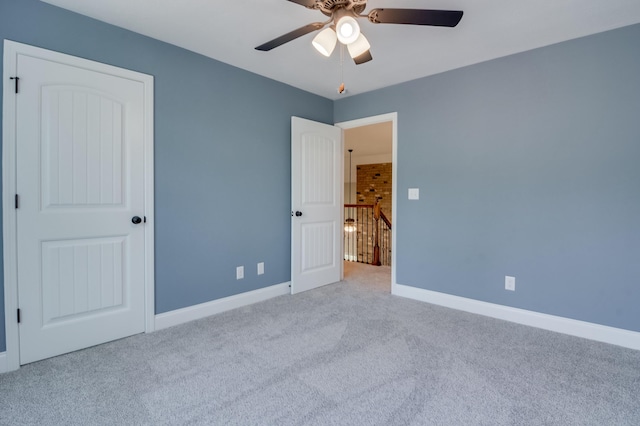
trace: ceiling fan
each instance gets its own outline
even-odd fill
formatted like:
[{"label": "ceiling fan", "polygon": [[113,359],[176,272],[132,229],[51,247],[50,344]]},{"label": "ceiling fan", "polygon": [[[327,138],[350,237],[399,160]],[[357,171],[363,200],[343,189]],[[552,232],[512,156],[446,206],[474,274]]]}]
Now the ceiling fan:
[{"label": "ceiling fan", "polygon": [[254,48],[260,51],[268,51],[309,33],[323,29],[314,39],[312,44],[323,55],[330,56],[338,41],[347,46],[350,55],[356,64],[366,63],[372,59],[369,42],[362,33],[356,19],[361,18],[366,18],[372,23],[377,24],[381,23],[455,27],[462,18],[463,11],[416,9],[399,9],[379,8],[373,9],[366,15],[361,14],[366,8],[367,0],[287,0],[311,9],[318,10],[330,18],[326,21],[308,24]]}]

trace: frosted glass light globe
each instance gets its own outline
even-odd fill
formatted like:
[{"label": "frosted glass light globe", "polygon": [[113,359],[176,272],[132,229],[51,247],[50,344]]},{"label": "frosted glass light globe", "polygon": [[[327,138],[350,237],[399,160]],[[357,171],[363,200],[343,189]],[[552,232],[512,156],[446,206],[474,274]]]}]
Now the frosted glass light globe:
[{"label": "frosted glass light globe", "polygon": [[336,45],[337,37],[336,32],[331,28],[327,28],[322,31],[313,39],[312,44],[322,55],[329,57],[333,51]]},{"label": "frosted glass light globe", "polygon": [[360,34],[360,28],[355,18],[351,16],[344,16],[339,19],[336,25],[337,38],[342,44],[348,45],[353,42],[357,40]]}]

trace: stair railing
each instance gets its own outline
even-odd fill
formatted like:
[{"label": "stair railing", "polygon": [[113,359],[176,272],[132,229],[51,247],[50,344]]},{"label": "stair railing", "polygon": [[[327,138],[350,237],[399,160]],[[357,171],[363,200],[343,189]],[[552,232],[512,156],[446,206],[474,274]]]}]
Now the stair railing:
[{"label": "stair railing", "polygon": [[382,265],[389,266],[391,262],[391,222],[380,208],[380,204],[344,204],[345,225],[344,236],[344,260],[375,265]]}]

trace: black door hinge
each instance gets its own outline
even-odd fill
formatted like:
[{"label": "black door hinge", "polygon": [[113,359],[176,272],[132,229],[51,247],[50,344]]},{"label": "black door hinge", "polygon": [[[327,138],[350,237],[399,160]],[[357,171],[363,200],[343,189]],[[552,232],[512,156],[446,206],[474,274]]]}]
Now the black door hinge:
[{"label": "black door hinge", "polygon": [[21,321],[21,313],[20,309],[17,309],[17,322],[20,323]]},{"label": "black door hinge", "polygon": [[19,195],[17,194],[15,194],[15,209],[18,209],[19,207]]},{"label": "black door hinge", "polygon": [[143,216],[143,222],[146,223],[147,221],[147,220],[146,216]]},{"label": "black door hinge", "polygon": [[15,81],[15,92],[16,94],[19,93],[19,77],[10,77],[10,79]]}]

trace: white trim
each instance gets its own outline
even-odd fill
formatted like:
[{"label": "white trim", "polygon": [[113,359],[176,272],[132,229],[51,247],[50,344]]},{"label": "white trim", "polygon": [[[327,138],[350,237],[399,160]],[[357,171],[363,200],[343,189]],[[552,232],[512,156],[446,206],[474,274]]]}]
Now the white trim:
[{"label": "white trim", "polygon": [[[17,49],[12,48],[12,42],[5,40],[4,44],[3,81],[4,81],[3,102],[2,175],[3,185],[3,246],[5,317],[6,347],[6,368],[8,372],[19,368],[19,338],[18,327],[15,315],[18,308],[17,277],[17,253],[16,212],[12,204],[16,190],[16,168],[15,159],[16,145],[15,141],[16,125],[15,105],[16,97],[10,89],[10,77],[16,75],[17,69]],[[9,81],[9,85],[5,82]]]},{"label": "white trim", "polygon": [[399,284],[395,284],[392,291],[394,295],[477,314],[556,332],[633,349],[640,350],[640,333],[628,330],[577,320],[481,301],[418,288]]},{"label": "white trim", "polygon": [[144,157],[145,215],[147,219],[145,230],[145,331],[150,332],[155,329],[154,300],[155,283],[154,278],[154,174],[153,168],[154,124],[154,80],[152,76],[24,44],[4,39],[3,81],[8,82],[4,84],[3,99],[2,178],[3,236],[6,352],[6,367],[8,371],[19,369],[19,329],[15,318],[18,307],[17,259],[16,213],[14,206],[14,195],[16,191],[16,129],[15,109],[16,97],[11,88],[9,77],[15,76],[17,69],[17,59],[20,54],[48,60],[141,82],[144,88]]},{"label": "white trim", "polygon": [[7,361],[7,357],[6,352],[2,352],[1,354],[0,352],[0,374],[10,371],[8,369]]},{"label": "white trim", "polygon": [[[334,125],[343,129],[347,129],[386,122],[392,121],[392,207],[391,222],[393,227],[392,237],[391,286],[393,294],[396,279],[396,254],[397,240],[396,221],[398,184],[397,175],[397,155],[398,139],[397,135],[398,121],[398,112],[389,113],[373,116],[337,123]],[[341,189],[344,191],[344,181]]]},{"label": "white trim", "polygon": [[145,283],[145,333],[155,332],[155,216],[155,198],[154,146],[155,142],[154,129],[154,77],[148,75],[140,74],[144,80],[144,142],[144,187],[145,233],[145,253],[144,257]]},{"label": "white trim", "polygon": [[159,330],[203,318],[220,313],[267,300],[276,297],[290,294],[290,282],[287,282],[219,299],[156,315],[155,318],[155,329]]}]

